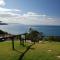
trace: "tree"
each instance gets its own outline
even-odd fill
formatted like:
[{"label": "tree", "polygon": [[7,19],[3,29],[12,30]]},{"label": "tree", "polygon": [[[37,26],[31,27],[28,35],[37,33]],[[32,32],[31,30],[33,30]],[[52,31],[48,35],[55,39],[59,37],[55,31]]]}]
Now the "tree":
[{"label": "tree", "polygon": [[8,33],[1,30],[0,29],[0,34],[8,34]]},{"label": "tree", "polygon": [[56,41],[60,42],[60,36],[47,36],[46,40],[47,39],[49,41]]},{"label": "tree", "polygon": [[43,37],[43,33],[41,32],[36,31],[38,30],[34,30],[31,28],[29,29],[29,33],[32,43],[33,41],[35,45],[35,42],[39,42],[39,40],[43,38],[42,35]]}]

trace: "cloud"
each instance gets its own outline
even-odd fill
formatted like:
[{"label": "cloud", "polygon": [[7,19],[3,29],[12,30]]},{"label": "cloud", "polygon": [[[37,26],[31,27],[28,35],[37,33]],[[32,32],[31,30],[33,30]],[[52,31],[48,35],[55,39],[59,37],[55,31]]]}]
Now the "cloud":
[{"label": "cloud", "polygon": [[5,4],[4,0],[0,0],[0,6],[5,6]]},{"label": "cloud", "polygon": [[15,9],[9,9],[0,7],[0,11],[2,12],[6,11],[4,12],[10,12],[8,11],[12,12],[10,11],[15,11],[19,12],[21,10]]},{"label": "cloud", "polygon": [[50,17],[44,14],[44,15],[32,12],[26,12],[28,13],[24,14],[17,19],[17,22],[19,22],[19,21],[24,24],[27,25],[60,25],[60,20],[53,18]]},{"label": "cloud", "polygon": [[0,16],[0,20],[6,23],[19,23],[27,25],[60,25],[60,20],[53,18],[50,17],[44,14],[40,14],[33,12],[29,12],[21,14],[21,10],[16,9],[12,9],[2,8],[0,6],[0,13],[1,11]]},{"label": "cloud", "polygon": [[9,17],[7,18],[19,16],[20,14],[17,13],[21,11],[17,9],[9,9],[0,7],[0,17],[4,18]]},{"label": "cloud", "polygon": [[[8,8],[3,8],[6,5],[5,0],[0,0],[0,21],[6,22],[5,23],[21,23],[21,24],[25,24],[25,25],[60,25],[60,19],[57,18],[57,19],[56,18],[52,18],[44,14],[40,14],[40,13],[39,14],[34,12],[27,12],[27,13],[23,13],[21,12],[21,10],[18,9],[8,9]],[[21,14],[22,13],[22,14]]]},{"label": "cloud", "polygon": [[27,14],[23,14],[23,16],[26,16],[24,17],[29,16],[45,16],[47,15],[42,15],[32,12],[27,12]]}]

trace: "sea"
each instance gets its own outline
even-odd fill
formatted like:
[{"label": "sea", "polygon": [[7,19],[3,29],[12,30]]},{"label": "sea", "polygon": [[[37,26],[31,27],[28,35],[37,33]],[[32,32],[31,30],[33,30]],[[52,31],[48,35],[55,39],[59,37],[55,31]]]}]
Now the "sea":
[{"label": "sea", "polygon": [[18,24],[10,24],[6,25],[0,25],[0,30],[2,30],[11,34],[15,34],[14,35],[27,33],[29,32],[29,28],[31,28],[40,32],[44,32],[42,33],[46,36],[60,36],[60,26],[47,25],[30,25]]}]

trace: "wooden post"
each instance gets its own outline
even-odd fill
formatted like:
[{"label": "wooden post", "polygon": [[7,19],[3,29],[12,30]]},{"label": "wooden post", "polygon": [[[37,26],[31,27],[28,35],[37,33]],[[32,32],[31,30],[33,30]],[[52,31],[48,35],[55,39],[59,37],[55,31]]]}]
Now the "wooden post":
[{"label": "wooden post", "polygon": [[11,37],[12,43],[12,50],[15,50],[14,45],[14,37]]},{"label": "wooden post", "polygon": [[19,35],[20,44],[21,46],[21,35]]},{"label": "wooden post", "polygon": [[26,33],[25,35],[25,44],[26,42]]},{"label": "wooden post", "polygon": [[24,46],[24,35],[21,35],[20,45]]}]

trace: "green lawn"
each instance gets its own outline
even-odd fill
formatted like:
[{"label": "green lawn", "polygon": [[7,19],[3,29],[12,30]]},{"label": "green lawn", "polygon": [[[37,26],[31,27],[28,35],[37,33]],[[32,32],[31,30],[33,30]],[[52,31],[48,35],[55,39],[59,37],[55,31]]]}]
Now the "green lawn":
[{"label": "green lawn", "polygon": [[[19,58],[24,53],[24,56],[22,57],[22,60],[60,60],[60,57],[57,56],[60,56],[60,42],[44,42],[44,43],[36,43],[36,44],[30,47],[30,49],[28,51],[26,51],[29,45],[32,45],[30,43],[27,43],[25,44],[26,45],[25,47],[19,45],[19,42],[18,41],[15,41],[15,48],[17,50],[13,51],[11,47],[12,45],[11,45],[11,41],[6,41],[6,42],[0,42],[0,60],[18,60]],[[26,51],[26,52],[25,51]],[[25,52],[25,53],[24,52]]]}]

